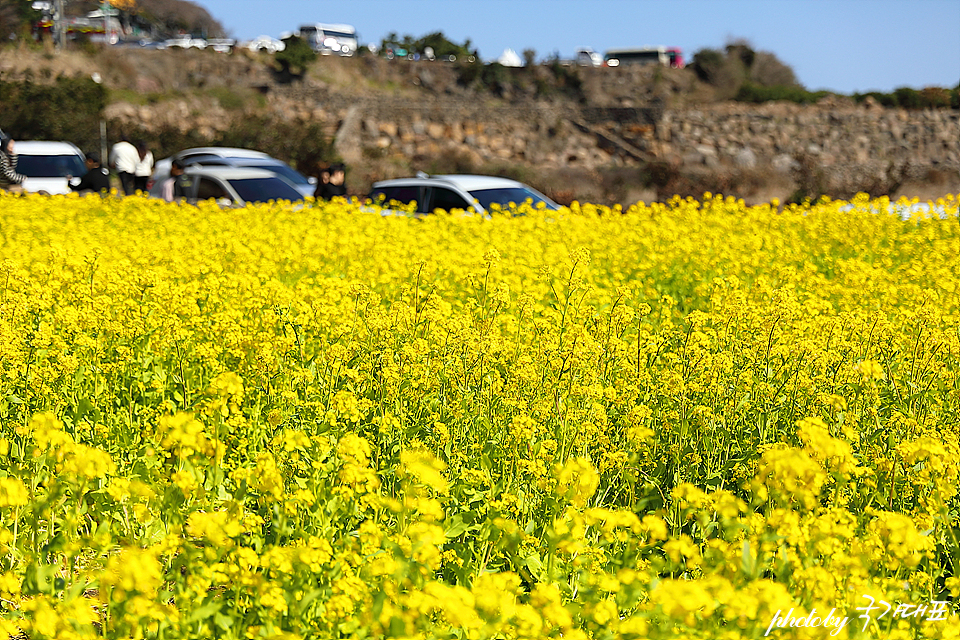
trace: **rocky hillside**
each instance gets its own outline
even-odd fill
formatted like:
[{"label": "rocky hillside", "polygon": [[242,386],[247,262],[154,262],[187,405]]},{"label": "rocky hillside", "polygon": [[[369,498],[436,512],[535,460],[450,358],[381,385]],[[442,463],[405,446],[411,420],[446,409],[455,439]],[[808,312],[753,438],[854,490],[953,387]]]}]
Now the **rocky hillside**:
[{"label": "rocky hillside", "polygon": [[348,163],[350,189],[363,194],[373,180],[421,171],[498,173],[528,181],[563,202],[574,199],[624,203],[715,191],[756,200],[827,196],[847,197],[860,190],[878,194],[930,197],[960,190],[960,112],[953,110],[906,111],[834,97],[813,105],[774,103],[754,106],[722,100],[715,88],[701,82],[692,71],[646,67],[599,69],[543,65],[527,68],[384,60],[368,56],[355,59],[320,58],[299,77],[280,71],[269,56],[240,51],[228,56],[204,51],[152,51],[113,49],[90,55],[0,51],[0,77],[10,80],[30,69],[49,68],[42,76],[99,73],[110,92],[105,114],[112,136],[121,130],[145,137],[163,154],[189,144],[222,143],[257,145],[312,172],[319,163],[339,157]]}]

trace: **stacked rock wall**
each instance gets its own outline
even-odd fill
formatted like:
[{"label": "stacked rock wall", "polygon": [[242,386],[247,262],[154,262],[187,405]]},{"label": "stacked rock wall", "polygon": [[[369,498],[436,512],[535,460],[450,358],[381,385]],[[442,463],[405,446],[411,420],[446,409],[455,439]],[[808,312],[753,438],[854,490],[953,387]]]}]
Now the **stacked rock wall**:
[{"label": "stacked rock wall", "polygon": [[349,103],[333,95],[313,100],[305,94],[275,99],[277,106],[288,99],[304,108],[312,104],[332,120],[341,122],[349,109],[363,122],[352,144],[360,151],[369,149],[411,157],[426,157],[446,151],[462,152],[480,161],[500,160],[551,167],[575,166],[591,168],[663,160],[683,167],[738,168],[772,167],[776,171],[790,175],[804,158],[811,158],[821,167],[855,177],[888,170],[891,165],[909,166],[914,173],[931,169],[960,173],[960,110],[912,111],[839,103],[811,105],[776,103],[757,105],[726,103],[687,109],[666,109],[659,105],[641,108],[596,108],[532,102],[518,106],[465,100],[435,98],[419,101],[390,98]]},{"label": "stacked rock wall", "polygon": [[[457,96],[380,96],[359,98],[316,86],[275,88],[267,94],[265,109],[277,119],[324,122],[341,156],[354,166],[377,159],[391,159],[412,167],[441,166],[455,158],[459,167],[488,168],[492,165],[516,164],[544,170],[580,169],[588,171],[609,167],[639,166],[651,161],[665,162],[679,171],[768,171],[781,182],[794,179],[807,166],[825,175],[822,188],[839,192],[879,189],[905,181],[922,181],[935,174],[953,184],[960,184],[960,110],[912,111],[841,101],[820,105],[719,103],[692,108],[667,108],[658,103],[642,107],[605,107],[533,100],[517,103]],[[212,137],[231,126],[231,113],[214,104],[180,102],[137,106],[116,103],[108,108],[108,120],[186,126]]]}]

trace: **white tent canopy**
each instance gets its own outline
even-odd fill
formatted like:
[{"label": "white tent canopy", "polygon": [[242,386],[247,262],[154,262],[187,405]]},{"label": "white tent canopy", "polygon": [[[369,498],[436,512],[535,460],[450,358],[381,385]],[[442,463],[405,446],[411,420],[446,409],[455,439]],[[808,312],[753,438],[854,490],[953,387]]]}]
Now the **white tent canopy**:
[{"label": "white tent canopy", "polygon": [[506,48],[497,61],[500,64],[506,67],[520,67],[524,65],[519,55],[511,48]]}]

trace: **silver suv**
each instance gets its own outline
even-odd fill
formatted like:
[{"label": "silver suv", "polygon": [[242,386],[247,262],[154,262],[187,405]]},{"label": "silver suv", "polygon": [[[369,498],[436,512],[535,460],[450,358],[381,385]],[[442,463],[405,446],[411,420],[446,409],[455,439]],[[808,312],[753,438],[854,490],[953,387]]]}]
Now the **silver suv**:
[{"label": "silver suv", "polygon": [[[185,168],[183,176],[177,180],[185,202],[192,203],[213,199],[223,206],[243,206],[250,203],[284,200],[300,202],[304,198],[290,182],[271,171],[256,168],[192,166]],[[158,182],[150,191],[150,196],[157,198],[163,197],[163,182]]]},{"label": "silver suv", "polygon": [[258,168],[270,171],[286,179],[304,196],[312,196],[316,188],[317,178],[306,177],[282,161],[262,152],[248,149],[228,147],[202,147],[183,150],[172,156],[161,160],[156,163],[153,174],[147,188],[152,191],[155,185],[162,182],[169,176],[172,159],[179,159],[184,166],[229,167]]},{"label": "silver suv", "polygon": [[495,204],[502,209],[509,209],[511,205],[518,206],[528,201],[535,207],[542,207],[552,211],[561,208],[546,196],[520,182],[504,178],[478,175],[441,175],[431,176],[421,173],[417,177],[387,180],[374,183],[368,198],[388,211],[398,209],[400,204],[407,208],[414,202],[415,214],[421,215],[431,213],[439,209],[447,211],[460,210],[488,215]]}]

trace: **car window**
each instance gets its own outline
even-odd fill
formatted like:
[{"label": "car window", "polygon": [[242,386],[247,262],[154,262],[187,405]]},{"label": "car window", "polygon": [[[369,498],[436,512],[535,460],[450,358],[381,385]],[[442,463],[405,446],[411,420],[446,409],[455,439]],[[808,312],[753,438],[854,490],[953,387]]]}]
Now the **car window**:
[{"label": "car window", "polygon": [[475,197],[488,212],[491,205],[495,203],[506,209],[512,203],[518,206],[522,204],[527,200],[532,200],[532,204],[535,208],[542,201],[548,210],[555,210],[560,207],[544,196],[530,189],[519,187],[508,187],[492,189],[478,189],[470,191],[471,195]]},{"label": "car window", "polygon": [[272,200],[284,200],[299,201],[303,199],[302,195],[287,182],[277,177],[245,179],[229,180],[230,185],[245,202],[266,202]]},{"label": "car window", "polygon": [[449,188],[441,187],[434,187],[430,188],[429,209],[431,211],[442,209],[449,212],[455,209],[461,209],[466,210],[471,206],[463,196]]},{"label": "car window", "polygon": [[251,159],[247,161],[239,161],[235,162],[236,166],[266,169],[283,177],[294,184],[308,184],[309,182],[306,177],[285,163],[276,161]]},{"label": "car window", "polygon": [[376,189],[370,194],[370,198],[375,201],[381,201],[383,206],[388,207],[393,202],[403,205],[408,205],[412,202],[420,203],[422,200],[420,197],[420,187],[415,186],[402,186],[384,187]]},{"label": "car window", "polygon": [[217,157],[205,152],[198,152],[192,153],[182,154],[178,156],[181,161],[185,163],[191,162],[195,162],[199,160],[204,160],[208,158]]},{"label": "car window", "polygon": [[182,163],[186,166],[202,165],[203,166],[227,166],[229,163],[222,158],[210,156],[194,156],[183,159]]},{"label": "car window", "polygon": [[17,172],[31,178],[41,178],[75,176],[84,176],[87,171],[82,158],[76,155],[27,155],[21,154],[18,159]]},{"label": "car window", "polygon": [[201,177],[198,183],[196,196],[198,200],[217,199],[226,198],[232,201],[233,200],[221,184],[207,177]]}]

